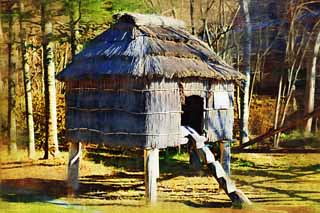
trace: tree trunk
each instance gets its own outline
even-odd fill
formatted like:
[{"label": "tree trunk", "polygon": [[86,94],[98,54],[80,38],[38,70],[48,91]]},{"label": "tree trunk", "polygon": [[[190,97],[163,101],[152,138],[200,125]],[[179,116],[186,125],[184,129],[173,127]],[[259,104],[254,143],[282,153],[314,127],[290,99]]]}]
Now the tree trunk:
[{"label": "tree trunk", "polygon": [[194,15],[194,0],[190,0],[190,15],[191,25],[191,29],[192,35],[195,35],[195,30]]},{"label": "tree trunk", "polygon": [[[281,102],[282,88],[283,80],[283,76],[282,72],[280,77],[279,84],[279,85],[277,98],[275,111],[274,124],[274,129],[277,129],[278,127],[279,114],[280,112]],[[275,134],[277,135],[274,135],[274,148],[278,148],[279,142],[279,134]]]},{"label": "tree trunk", "polygon": [[57,126],[56,100],[55,75],[54,55],[53,51],[54,45],[52,40],[53,34],[52,24],[48,17],[47,3],[43,0],[41,3],[41,26],[42,32],[43,60],[44,72],[45,94],[45,104],[46,126],[46,130],[45,153],[44,158],[47,159],[49,158],[49,152],[55,158],[59,153],[58,147]]},{"label": "tree trunk", "polygon": [[[314,47],[313,56],[310,68],[308,72],[307,73],[306,95],[305,108],[304,113],[307,114],[313,111],[314,109],[315,95],[316,77],[316,73],[317,59],[319,51],[320,45],[320,33],[318,33],[317,36]],[[305,127],[305,131],[307,132],[311,132],[313,119],[311,116],[306,122]]]},{"label": "tree trunk", "polygon": [[[3,33],[2,22],[2,18],[0,15],[0,55],[3,56],[4,38]],[[2,60],[4,59],[0,58],[0,89],[2,92],[3,86],[3,81],[2,77],[3,73],[2,74],[3,70],[3,64]],[[1,129],[1,117],[0,119],[0,131]],[[2,9],[0,4],[0,12],[2,12]]]},{"label": "tree trunk", "polygon": [[240,0],[240,4],[243,14],[245,21],[244,39],[243,42],[243,61],[244,73],[246,78],[244,82],[244,95],[242,99],[242,110],[240,124],[240,130],[241,144],[245,143],[249,141],[249,132],[248,128],[249,116],[249,103],[250,83],[250,79],[251,69],[250,65],[251,45],[251,27],[249,9],[250,0]]},{"label": "tree trunk", "polygon": [[[4,53],[3,49],[6,44],[4,43],[4,39],[2,25],[2,18],[0,15],[0,55],[3,56],[4,54]],[[0,57],[0,91],[3,91],[3,72],[5,70],[4,65],[4,57]],[[3,110],[1,106],[0,109],[0,132],[3,132],[4,120],[2,116]],[[1,3],[0,5],[0,12],[2,12]],[[3,97],[0,93],[1,98]],[[1,137],[0,135],[0,139],[1,141]]]},{"label": "tree trunk", "polygon": [[31,159],[35,158],[35,148],[34,127],[33,113],[32,102],[32,89],[31,85],[30,68],[28,63],[29,59],[27,51],[26,32],[24,29],[23,22],[23,18],[22,18],[24,11],[24,6],[23,2],[20,2],[20,17],[19,21],[20,29],[20,41],[22,57],[22,66],[24,79],[25,101],[26,114],[26,118],[28,133],[28,155]]},{"label": "tree trunk", "polygon": [[78,53],[80,48],[79,47],[77,40],[78,34],[78,28],[79,26],[78,21],[80,20],[76,20],[76,18],[80,18],[79,9],[76,9],[76,8],[81,6],[81,1],[76,2],[72,1],[69,4],[69,20],[70,38],[71,48],[72,58]]},{"label": "tree trunk", "polygon": [[16,66],[13,60],[14,56],[13,51],[14,53],[14,42],[13,23],[13,19],[12,15],[9,15],[8,28],[8,123],[9,149],[9,153],[12,154],[16,152],[17,152],[16,137]]}]

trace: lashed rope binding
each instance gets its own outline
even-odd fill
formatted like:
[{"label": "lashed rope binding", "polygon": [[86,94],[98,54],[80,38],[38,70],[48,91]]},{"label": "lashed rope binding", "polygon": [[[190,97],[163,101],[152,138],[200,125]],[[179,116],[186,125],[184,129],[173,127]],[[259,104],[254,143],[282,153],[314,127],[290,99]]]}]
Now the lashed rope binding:
[{"label": "lashed rope binding", "polygon": [[69,166],[71,166],[75,164],[76,162],[80,160],[81,150],[81,143],[78,144],[78,149],[76,153],[76,155],[75,155],[71,158],[69,162]]},{"label": "lashed rope binding", "polygon": [[69,157],[70,155],[68,166],[68,187],[70,191],[69,193],[72,195],[74,195],[76,191],[79,187],[78,176],[80,159],[81,155],[81,143],[79,142],[77,143],[72,143],[70,146],[70,150]]}]

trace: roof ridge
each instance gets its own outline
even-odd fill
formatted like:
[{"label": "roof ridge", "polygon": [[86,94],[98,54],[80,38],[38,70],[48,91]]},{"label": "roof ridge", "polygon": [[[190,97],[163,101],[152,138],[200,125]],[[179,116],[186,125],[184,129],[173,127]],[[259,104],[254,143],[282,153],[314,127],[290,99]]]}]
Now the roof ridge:
[{"label": "roof ridge", "polygon": [[121,21],[128,22],[129,19],[132,22],[137,26],[155,26],[170,27],[184,29],[186,28],[185,22],[171,17],[162,16],[155,14],[146,14],[132,13],[126,12],[124,13],[119,13],[114,15],[113,18],[117,20],[117,21]]}]

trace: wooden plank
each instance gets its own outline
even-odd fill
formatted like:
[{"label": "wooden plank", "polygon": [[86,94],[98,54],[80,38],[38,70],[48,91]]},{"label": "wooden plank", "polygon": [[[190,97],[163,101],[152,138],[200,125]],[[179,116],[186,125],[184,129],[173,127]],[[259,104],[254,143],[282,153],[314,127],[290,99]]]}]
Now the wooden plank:
[{"label": "wooden plank", "polygon": [[79,167],[81,156],[81,143],[79,142],[77,143],[71,143],[69,149],[69,154],[68,173],[68,187],[71,191],[72,194],[76,192],[78,190],[79,186],[78,178],[79,174]]},{"label": "wooden plank", "polygon": [[151,204],[156,203],[157,199],[157,179],[159,176],[159,151],[156,147],[155,149],[145,149],[144,152],[144,160],[145,180],[145,192],[146,202]]}]

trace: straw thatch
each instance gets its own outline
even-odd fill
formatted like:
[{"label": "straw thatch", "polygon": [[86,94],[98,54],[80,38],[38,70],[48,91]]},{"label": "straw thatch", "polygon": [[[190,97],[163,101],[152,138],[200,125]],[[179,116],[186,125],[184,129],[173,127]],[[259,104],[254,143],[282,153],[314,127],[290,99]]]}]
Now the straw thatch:
[{"label": "straw thatch", "polygon": [[242,75],[224,62],[203,42],[186,31],[183,27],[183,22],[168,18],[152,15],[131,14],[127,13],[120,16],[117,22],[108,30],[103,33],[91,42],[86,49],[76,56],[72,63],[62,72],[58,75],[58,79],[62,80],[93,79],[98,79],[104,76],[115,75],[126,75],[138,77],[159,77],[174,78],[197,77],[212,78],[220,80],[234,80],[241,79]]},{"label": "straw thatch", "polygon": [[[114,146],[125,146],[149,148],[164,148],[170,146],[177,146],[180,135],[180,127],[182,120],[182,106],[187,98],[191,96],[199,97],[200,102],[192,103],[202,108],[195,115],[191,113],[190,119],[194,121],[194,115],[203,117],[201,123],[196,127],[206,129],[209,137],[212,141],[221,140],[232,140],[233,118],[233,81],[243,79],[241,75],[215,55],[206,45],[183,29],[183,22],[169,18],[151,15],[131,14],[123,14],[118,17],[118,21],[108,30],[93,40],[91,44],[75,57],[74,61],[63,71],[58,75],[58,79],[66,81],[66,125],[67,139],[77,142],[101,143]],[[215,109],[213,94],[221,91],[226,93],[229,105],[223,109]]]}]

